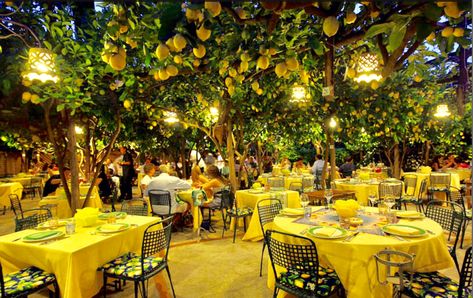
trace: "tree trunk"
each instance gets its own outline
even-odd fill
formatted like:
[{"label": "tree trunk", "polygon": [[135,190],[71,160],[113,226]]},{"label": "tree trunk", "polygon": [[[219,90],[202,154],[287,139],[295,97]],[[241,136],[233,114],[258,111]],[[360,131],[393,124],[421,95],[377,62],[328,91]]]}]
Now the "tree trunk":
[{"label": "tree trunk", "polygon": [[84,172],[85,180],[89,182],[90,180],[90,173],[92,168],[91,165],[91,139],[90,128],[88,124],[87,123],[86,128],[85,142],[84,149],[84,153],[85,163],[84,168],[85,166]]},{"label": "tree trunk", "polygon": [[79,199],[80,195],[79,184],[79,169],[77,161],[76,148],[76,141],[75,122],[72,116],[69,118],[68,137],[69,141],[68,144],[68,149],[70,157],[71,181],[71,202],[70,200],[71,206],[72,214],[75,214],[77,209],[80,208]]},{"label": "tree trunk", "polygon": [[227,157],[229,164],[229,172],[230,170],[229,176],[230,182],[234,190],[238,190],[240,188],[239,187],[236,175],[235,166],[235,154],[233,140],[231,133],[232,135],[232,121],[230,117],[228,117],[227,122],[227,126],[225,132],[226,132],[227,150]]},{"label": "tree trunk", "polygon": [[399,145],[397,142],[394,146],[393,151],[394,155],[393,166],[393,177],[399,179],[400,179],[400,162],[401,164],[400,156]]},{"label": "tree trunk", "polygon": [[[459,53],[459,72],[457,88],[457,107],[459,116],[464,116],[465,92],[468,87],[468,71],[467,60],[466,49],[460,46]],[[466,29],[467,21],[465,16],[461,25]]]},{"label": "tree trunk", "polygon": [[333,132],[332,130],[330,133],[329,140],[330,140],[329,144],[330,156],[331,174],[330,172],[331,177],[331,181],[333,181],[335,179],[336,167],[336,163],[335,148]]},{"label": "tree trunk", "polygon": [[430,156],[431,142],[432,141],[428,140],[425,143],[425,152],[424,165],[428,165],[429,163]]},{"label": "tree trunk", "polygon": [[259,141],[257,141],[257,146],[256,155],[258,167],[258,173],[262,174],[264,169],[263,166],[263,158],[261,142]]},{"label": "tree trunk", "polygon": [[334,97],[333,71],[334,51],[334,40],[331,36],[325,44],[327,48],[327,50],[324,54],[325,70],[324,83],[324,87],[329,89],[328,90],[328,95],[324,96],[327,101],[333,101]]}]

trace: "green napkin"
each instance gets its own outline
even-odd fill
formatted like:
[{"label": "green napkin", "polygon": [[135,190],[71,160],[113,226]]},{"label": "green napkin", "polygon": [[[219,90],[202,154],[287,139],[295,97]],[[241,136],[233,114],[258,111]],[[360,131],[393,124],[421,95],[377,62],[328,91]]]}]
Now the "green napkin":
[{"label": "green napkin", "polygon": [[25,237],[25,239],[32,240],[37,240],[45,238],[58,234],[58,231],[43,231],[45,232],[40,232],[29,235]]}]

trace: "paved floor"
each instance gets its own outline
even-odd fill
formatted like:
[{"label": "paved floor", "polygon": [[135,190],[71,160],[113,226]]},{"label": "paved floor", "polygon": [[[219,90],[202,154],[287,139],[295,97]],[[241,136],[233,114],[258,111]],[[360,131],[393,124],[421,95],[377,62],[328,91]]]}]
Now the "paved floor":
[{"label": "paved floor", "polygon": [[[190,229],[186,229],[182,232],[175,232],[172,236],[172,245],[169,256],[170,268],[174,286],[177,297],[197,297],[228,297],[243,298],[272,297],[272,292],[266,287],[267,262],[264,263],[263,277],[259,277],[259,261],[262,246],[261,242],[249,242],[240,240],[243,235],[243,231],[239,231],[236,243],[232,244],[232,233],[227,232],[225,238],[221,240],[221,230],[222,226],[221,222],[213,222],[218,233],[212,234],[204,232],[200,239]],[[14,229],[13,212],[7,211],[7,215],[0,215],[0,235],[11,233]],[[109,297],[133,297],[133,287],[132,283],[128,283],[123,292],[110,293]],[[38,200],[26,199],[22,201],[24,209],[36,207]],[[442,271],[453,279],[458,279],[455,268]],[[149,297],[160,297],[150,283],[149,288]],[[471,224],[468,230],[466,243],[471,243]],[[460,265],[463,259],[464,250],[458,249]],[[31,295],[31,297],[45,297],[46,293]]]}]

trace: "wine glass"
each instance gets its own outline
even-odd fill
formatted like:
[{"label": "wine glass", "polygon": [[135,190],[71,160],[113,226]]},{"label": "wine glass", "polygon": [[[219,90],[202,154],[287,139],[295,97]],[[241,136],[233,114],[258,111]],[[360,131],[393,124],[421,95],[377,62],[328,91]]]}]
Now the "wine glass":
[{"label": "wine glass", "polygon": [[388,212],[390,212],[392,208],[395,204],[395,200],[394,197],[390,196],[386,196],[385,201],[385,203],[388,207]]},{"label": "wine glass", "polygon": [[300,196],[300,202],[301,206],[305,209],[309,204],[309,199],[307,195],[307,194],[302,193]]},{"label": "wine glass", "polygon": [[333,195],[333,193],[331,189],[325,189],[324,194],[325,199],[326,197],[327,205],[328,209],[330,209],[331,202]]},{"label": "wine glass", "polygon": [[377,194],[373,191],[370,191],[369,194],[368,198],[371,204],[371,206],[374,206],[375,205],[377,200],[376,195]]}]

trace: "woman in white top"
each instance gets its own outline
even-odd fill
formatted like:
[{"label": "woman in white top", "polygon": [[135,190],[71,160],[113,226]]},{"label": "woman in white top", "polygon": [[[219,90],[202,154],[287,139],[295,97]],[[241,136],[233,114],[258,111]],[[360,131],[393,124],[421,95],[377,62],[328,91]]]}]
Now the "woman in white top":
[{"label": "woman in white top", "polygon": [[145,173],[145,175],[141,180],[140,185],[141,183],[141,190],[143,194],[151,180],[155,173],[155,168],[153,164],[146,164],[143,169]]}]

